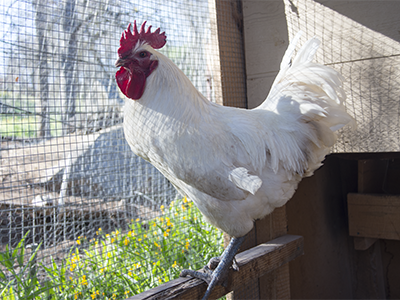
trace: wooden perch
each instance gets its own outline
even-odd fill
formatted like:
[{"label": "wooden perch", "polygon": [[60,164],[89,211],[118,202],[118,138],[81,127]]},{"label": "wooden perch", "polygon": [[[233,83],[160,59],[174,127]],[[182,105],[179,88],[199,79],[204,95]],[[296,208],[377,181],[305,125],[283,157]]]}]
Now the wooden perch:
[{"label": "wooden perch", "polygon": [[[235,256],[240,270],[237,272],[231,269],[229,275],[227,289],[221,286],[217,286],[212,293],[210,299],[216,299],[222,297],[231,291],[278,268],[299,256],[303,254],[303,239],[301,236],[289,235],[285,235],[240,253]],[[163,299],[167,300],[178,299],[199,299],[203,297],[207,287],[206,283],[198,279],[188,278],[179,278],[129,298],[131,300],[148,300]]]},{"label": "wooden perch", "polygon": [[349,232],[350,236],[359,237],[400,240],[400,196],[398,195],[361,194],[348,194],[348,206],[349,228]]}]

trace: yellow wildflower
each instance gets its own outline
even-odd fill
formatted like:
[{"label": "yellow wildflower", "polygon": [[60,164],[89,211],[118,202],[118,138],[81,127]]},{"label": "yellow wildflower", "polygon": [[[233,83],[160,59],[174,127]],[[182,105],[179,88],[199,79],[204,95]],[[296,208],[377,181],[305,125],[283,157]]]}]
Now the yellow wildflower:
[{"label": "yellow wildflower", "polygon": [[156,223],[153,223],[153,227],[156,227]]},{"label": "yellow wildflower", "polygon": [[79,239],[75,242],[79,245],[81,244],[81,241]]},{"label": "yellow wildflower", "polygon": [[138,218],[134,221],[139,222],[140,220],[140,218]]},{"label": "yellow wildflower", "polygon": [[145,233],[143,237],[146,238],[147,238],[147,235]]},{"label": "yellow wildflower", "polygon": [[111,238],[111,243],[114,243],[115,239],[113,238]]},{"label": "yellow wildflower", "polygon": [[186,206],[182,204],[181,207],[182,211],[185,211],[186,210]]},{"label": "yellow wildflower", "polygon": [[160,248],[161,246],[156,242],[154,242],[155,246]]},{"label": "yellow wildflower", "polygon": [[138,241],[141,242],[142,240],[143,239],[139,238]]},{"label": "yellow wildflower", "polygon": [[175,260],[172,266],[173,268],[177,267],[177,262]]},{"label": "yellow wildflower", "polygon": [[153,234],[156,235],[157,235],[157,231],[154,231]]},{"label": "yellow wildflower", "polygon": [[96,293],[94,292],[90,295],[92,299],[95,299],[96,297]]},{"label": "yellow wildflower", "polygon": [[125,238],[124,243],[125,247],[126,246],[129,244],[129,240]]},{"label": "yellow wildflower", "polygon": [[184,196],[183,201],[185,203],[189,202],[188,201],[186,196]]},{"label": "yellow wildflower", "polygon": [[81,284],[84,285],[88,285],[87,278],[86,280],[86,275],[83,275],[82,277]]},{"label": "yellow wildflower", "polygon": [[162,210],[164,210],[165,206],[164,208],[164,205],[161,205],[160,208]]},{"label": "yellow wildflower", "polygon": [[72,265],[70,269],[71,272],[73,272],[77,265],[75,263],[73,264]]},{"label": "yellow wildflower", "polygon": [[166,237],[170,234],[167,232],[165,232],[163,233],[164,237]]}]

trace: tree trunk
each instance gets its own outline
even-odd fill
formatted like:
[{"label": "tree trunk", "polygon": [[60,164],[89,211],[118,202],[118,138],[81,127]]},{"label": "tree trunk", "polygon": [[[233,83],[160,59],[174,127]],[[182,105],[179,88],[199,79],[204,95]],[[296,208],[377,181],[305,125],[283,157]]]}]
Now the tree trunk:
[{"label": "tree trunk", "polygon": [[69,133],[76,131],[76,125],[74,121],[76,112],[76,100],[78,93],[78,82],[75,74],[78,43],[77,38],[77,33],[79,26],[77,26],[77,21],[75,15],[75,0],[67,0],[64,11],[64,18],[63,27],[64,31],[70,34],[67,47],[67,53],[65,57],[64,74],[66,82],[65,91],[65,100],[62,114],[63,126],[63,135]]},{"label": "tree trunk", "polygon": [[36,11],[35,22],[38,40],[38,44],[39,48],[38,51],[39,73],[40,98],[41,104],[41,120],[39,132],[39,136],[45,138],[51,137],[50,123],[49,112],[49,90],[48,79],[49,75],[48,62],[48,48],[46,34],[47,17],[45,9],[45,0],[37,0],[32,2]]}]

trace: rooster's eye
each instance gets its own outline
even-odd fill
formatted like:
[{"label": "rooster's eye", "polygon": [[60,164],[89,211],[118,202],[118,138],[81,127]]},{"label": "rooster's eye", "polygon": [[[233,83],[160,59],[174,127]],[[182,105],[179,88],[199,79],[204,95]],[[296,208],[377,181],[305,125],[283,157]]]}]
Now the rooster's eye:
[{"label": "rooster's eye", "polygon": [[143,58],[147,56],[147,53],[143,51],[144,52],[140,52],[139,55],[142,59]]}]

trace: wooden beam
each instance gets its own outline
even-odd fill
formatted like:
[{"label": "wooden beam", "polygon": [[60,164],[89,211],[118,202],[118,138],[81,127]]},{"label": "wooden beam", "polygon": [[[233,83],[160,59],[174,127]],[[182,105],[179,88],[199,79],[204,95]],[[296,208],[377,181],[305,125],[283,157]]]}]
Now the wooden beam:
[{"label": "wooden beam", "polygon": [[[224,1],[225,0],[215,0],[215,7],[216,23],[218,35],[218,42],[221,83],[223,105],[243,108],[247,108],[246,85],[245,60],[243,38],[243,21],[241,3],[239,0]],[[209,0],[209,3],[214,0]],[[217,100],[217,102],[222,103]]]},{"label": "wooden beam", "polygon": [[[253,299],[290,299],[290,293],[289,264],[286,264],[280,268],[250,282],[236,289],[226,297],[229,300],[242,299],[246,297]],[[247,234],[247,238],[241,247],[239,251],[244,251],[252,248],[258,245],[287,234],[286,205],[276,209],[269,215],[255,222],[253,230]],[[229,243],[230,239],[229,235],[225,234],[225,248]]]},{"label": "wooden beam", "polygon": [[348,201],[349,225],[349,235],[356,237],[360,237],[386,239],[396,240],[400,240],[400,195],[387,195],[365,194],[348,194]]},{"label": "wooden beam", "polygon": [[[217,299],[225,295],[231,291],[279,268],[295,258],[303,254],[303,239],[301,236],[289,235],[285,235],[260,245],[246,251],[239,253],[236,257],[237,262],[240,269],[239,272],[231,270],[229,274],[227,287],[217,286],[211,294],[210,299]],[[203,297],[207,287],[206,283],[199,279],[187,278],[179,278],[147,291],[129,298],[131,300],[149,300],[162,299],[166,300],[179,299],[198,299]]]},{"label": "wooden beam", "polygon": [[289,43],[284,1],[265,1],[243,0],[243,12],[245,52],[248,108],[253,108],[258,106],[266,99],[275,78],[279,71],[282,58],[287,48]]}]

